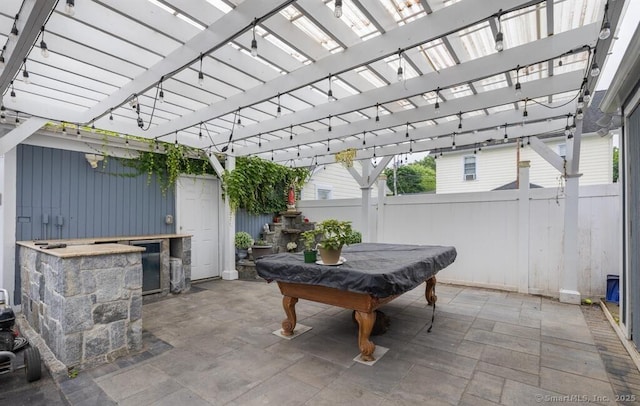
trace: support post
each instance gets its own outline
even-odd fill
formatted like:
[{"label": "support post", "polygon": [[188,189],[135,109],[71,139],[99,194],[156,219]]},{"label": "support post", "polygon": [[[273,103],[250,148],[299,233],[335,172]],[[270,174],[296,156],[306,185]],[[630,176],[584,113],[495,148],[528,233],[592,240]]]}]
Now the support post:
[{"label": "support post", "polygon": [[[238,272],[235,268],[235,246],[234,242],[235,236],[235,212],[231,210],[228,199],[224,199],[224,217],[223,226],[224,228],[222,234],[224,236],[223,241],[222,261],[223,265],[222,279],[227,280],[233,280],[238,279]],[[231,172],[235,168],[235,157],[227,155],[225,168]]]},{"label": "support post", "polygon": [[559,294],[561,303],[581,304],[581,296],[578,290],[578,219],[579,179],[580,175],[567,175],[566,179],[565,194],[564,235],[564,264]]},{"label": "support post", "polygon": [[365,181],[361,185],[361,200],[362,204],[361,219],[361,224],[360,228],[362,233],[362,242],[370,242],[370,229],[369,222],[371,210],[371,204],[370,200],[371,190],[371,185],[368,181],[369,176],[370,172],[370,165],[371,165],[368,161],[364,161],[367,162],[362,165],[362,179]]},{"label": "support post", "polygon": [[373,242],[380,242],[384,241],[384,218],[386,195],[385,193],[387,177],[383,174],[378,177],[378,187],[377,210],[377,220],[376,224],[377,228],[376,238]]},{"label": "support post", "polygon": [[16,277],[14,272],[19,272],[15,264],[16,220],[17,216],[16,207],[16,189],[15,182],[17,170],[17,154],[16,147],[0,155],[0,235],[2,235],[2,246],[0,250],[0,286],[8,291],[11,298],[11,303],[15,304],[20,295],[21,287],[15,285]]},{"label": "support post", "polygon": [[529,294],[529,243],[530,195],[530,183],[529,179],[530,161],[520,161],[518,164],[519,190],[518,197],[518,287],[518,293]]}]

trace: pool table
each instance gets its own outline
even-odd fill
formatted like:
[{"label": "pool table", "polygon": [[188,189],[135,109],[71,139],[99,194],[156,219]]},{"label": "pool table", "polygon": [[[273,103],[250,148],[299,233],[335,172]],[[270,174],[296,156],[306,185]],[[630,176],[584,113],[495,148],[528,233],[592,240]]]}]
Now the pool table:
[{"label": "pool table", "polygon": [[455,247],[396,244],[364,243],[344,247],[342,253],[343,263],[336,266],[304,263],[302,253],[283,253],[266,256],[256,260],[256,272],[269,282],[276,281],[283,296],[283,305],[286,317],[282,324],[282,334],[286,336],[293,335],[296,324],[295,306],[299,299],[304,299],[354,310],[359,327],[358,342],[362,361],[373,361],[374,343],[369,339],[376,317],[376,309],[426,281],[425,297],[428,304],[435,304],[437,298],[435,294],[436,274],[442,269],[454,262],[457,254]]}]

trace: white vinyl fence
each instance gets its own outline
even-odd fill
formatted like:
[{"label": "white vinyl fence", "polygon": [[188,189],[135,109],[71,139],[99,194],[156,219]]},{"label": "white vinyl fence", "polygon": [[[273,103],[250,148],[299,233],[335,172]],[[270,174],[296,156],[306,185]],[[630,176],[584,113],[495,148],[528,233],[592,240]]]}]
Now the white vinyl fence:
[{"label": "white vinyl fence", "polygon": [[[427,194],[386,197],[381,214],[374,198],[369,241],[397,243],[456,246],[458,254],[455,263],[439,273],[439,281],[515,291],[518,285],[518,190],[474,193],[446,194]],[[621,262],[621,210],[619,184],[582,186],[580,190],[579,209],[579,290],[583,297],[604,297],[606,290],[606,274],[620,274]],[[529,239],[529,293],[557,297],[559,293],[563,260],[564,200],[560,189],[552,188],[530,190]],[[334,218],[352,221],[355,229],[362,229],[362,211],[359,198],[316,201],[298,201],[298,208],[312,221]]]}]

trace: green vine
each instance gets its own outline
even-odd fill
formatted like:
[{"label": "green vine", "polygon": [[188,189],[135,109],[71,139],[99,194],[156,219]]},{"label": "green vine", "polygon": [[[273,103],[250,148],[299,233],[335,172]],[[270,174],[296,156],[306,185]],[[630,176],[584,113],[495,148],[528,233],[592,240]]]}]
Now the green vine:
[{"label": "green vine", "polygon": [[308,168],[290,168],[255,157],[238,157],[234,171],[225,171],[223,178],[223,188],[232,210],[242,208],[253,214],[259,214],[276,213],[286,210],[286,193],[292,185],[298,194],[302,187],[307,181],[310,174]]},{"label": "green vine", "polygon": [[143,174],[147,174],[147,183],[151,182],[153,175],[157,177],[162,193],[166,193],[167,190],[174,185],[178,177],[182,174],[200,175],[207,174],[214,174],[213,169],[205,157],[191,158],[196,154],[202,155],[200,150],[195,149],[182,145],[168,144],[163,144],[164,154],[153,151],[154,145],[150,145],[150,151],[140,151],[137,158],[129,159],[117,158],[125,166],[134,169],[135,173],[124,175],[136,177]]}]

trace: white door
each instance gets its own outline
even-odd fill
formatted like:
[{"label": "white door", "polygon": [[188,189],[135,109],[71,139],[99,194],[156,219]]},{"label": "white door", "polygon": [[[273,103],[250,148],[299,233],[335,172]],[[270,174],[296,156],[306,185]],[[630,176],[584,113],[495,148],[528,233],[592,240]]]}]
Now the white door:
[{"label": "white door", "polygon": [[191,279],[195,280],[220,276],[219,219],[219,180],[211,177],[180,176],[177,181],[176,194],[176,231],[181,234],[191,234]]}]

